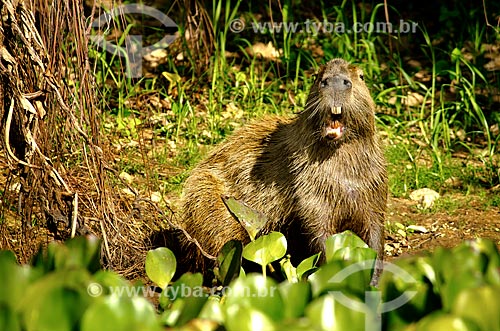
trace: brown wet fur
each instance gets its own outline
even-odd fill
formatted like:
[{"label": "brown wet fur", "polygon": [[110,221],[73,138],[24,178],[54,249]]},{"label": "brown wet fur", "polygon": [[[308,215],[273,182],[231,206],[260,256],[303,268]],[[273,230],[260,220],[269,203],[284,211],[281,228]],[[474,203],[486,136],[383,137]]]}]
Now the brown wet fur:
[{"label": "brown wet fur", "polygon": [[[216,256],[226,242],[232,239],[250,242],[246,230],[230,215],[220,196],[226,195],[240,199],[255,209],[264,213],[269,220],[263,232],[280,231],[287,236],[289,253],[297,261],[323,250],[326,237],[345,230],[351,230],[360,236],[367,244],[378,252],[379,259],[383,259],[384,235],[383,231],[387,199],[387,179],[385,161],[375,130],[373,101],[363,80],[362,71],[341,59],[335,59],[321,67],[309,95],[304,111],[292,118],[269,117],[241,128],[217,148],[193,170],[184,187],[182,206],[182,226],[199,242],[206,252]],[[214,266],[211,261],[203,257],[195,246],[184,240],[183,246],[189,253],[184,261],[188,270],[205,272]],[[328,127],[343,127],[342,137],[328,136]],[[341,114],[337,115],[332,112],[332,106],[341,106]]]}]

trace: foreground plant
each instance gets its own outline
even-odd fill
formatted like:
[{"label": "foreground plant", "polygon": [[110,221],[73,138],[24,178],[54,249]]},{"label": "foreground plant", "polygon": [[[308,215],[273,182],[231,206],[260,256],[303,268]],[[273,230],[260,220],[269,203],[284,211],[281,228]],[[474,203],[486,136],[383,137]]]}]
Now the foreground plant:
[{"label": "foreground plant", "polygon": [[[374,254],[359,238],[348,232],[330,237],[328,246],[336,251],[328,252],[327,263],[319,267],[315,265],[317,255],[305,260],[296,268],[289,263],[288,257],[282,257],[279,271],[294,276],[280,282],[271,277],[256,273],[246,275],[241,268],[228,268],[237,271],[227,286],[203,287],[201,274],[183,274],[175,282],[171,281],[176,267],[175,258],[167,248],[150,251],[146,260],[147,275],[161,286],[161,292],[139,284],[134,285],[117,274],[100,268],[100,242],[94,238],[79,237],[68,241],[65,245],[53,243],[39,253],[30,265],[19,265],[11,251],[0,251],[0,330],[19,331],[30,330],[164,330],[166,326],[170,330],[363,330],[368,325],[375,330],[465,330],[500,331],[500,255],[494,242],[481,239],[465,243],[452,249],[439,248],[432,254],[398,260],[387,265],[378,289],[369,286]],[[241,260],[244,255],[238,245],[230,244],[225,252],[228,261]],[[253,245],[263,245],[270,249],[283,239],[277,233]],[[157,297],[158,307],[154,306],[146,297]]]}]

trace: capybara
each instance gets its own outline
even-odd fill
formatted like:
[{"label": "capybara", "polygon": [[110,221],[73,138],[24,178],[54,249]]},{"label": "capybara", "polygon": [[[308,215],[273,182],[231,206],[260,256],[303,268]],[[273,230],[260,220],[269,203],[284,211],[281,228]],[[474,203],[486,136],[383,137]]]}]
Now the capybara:
[{"label": "capybara", "polygon": [[[329,236],[345,230],[352,230],[377,252],[379,260],[371,283],[376,283],[381,270],[384,248],[384,222],[388,190],[385,160],[376,134],[374,104],[364,80],[363,71],[341,59],[333,59],[320,68],[309,94],[304,110],[292,118],[268,117],[239,129],[195,168],[185,183],[182,201],[181,225],[209,254],[216,255],[227,241],[236,239],[246,243],[250,241],[247,231],[231,216],[220,196],[230,196],[243,201],[249,206],[265,214],[269,220],[261,233],[280,230],[287,238],[289,252],[295,262],[318,252],[324,257],[325,241]],[[185,245],[191,248],[187,260],[191,270],[204,272],[214,266],[213,261],[205,258],[196,247],[186,240]]]}]

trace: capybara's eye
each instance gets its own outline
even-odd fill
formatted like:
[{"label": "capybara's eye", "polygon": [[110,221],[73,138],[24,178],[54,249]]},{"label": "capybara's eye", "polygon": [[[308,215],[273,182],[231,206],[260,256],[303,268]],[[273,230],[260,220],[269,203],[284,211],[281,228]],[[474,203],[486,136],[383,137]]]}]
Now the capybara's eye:
[{"label": "capybara's eye", "polygon": [[359,77],[363,82],[364,80],[364,75],[365,74],[361,73],[360,72]]}]

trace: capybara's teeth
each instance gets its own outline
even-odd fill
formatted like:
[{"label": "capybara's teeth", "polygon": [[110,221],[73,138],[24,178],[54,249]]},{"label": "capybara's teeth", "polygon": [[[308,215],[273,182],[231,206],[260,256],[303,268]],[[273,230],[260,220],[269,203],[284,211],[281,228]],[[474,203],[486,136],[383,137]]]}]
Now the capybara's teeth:
[{"label": "capybara's teeth", "polygon": [[332,113],[336,115],[342,114],[341,113],[341,107],[339,106],[336,106],[332,107]]}]

